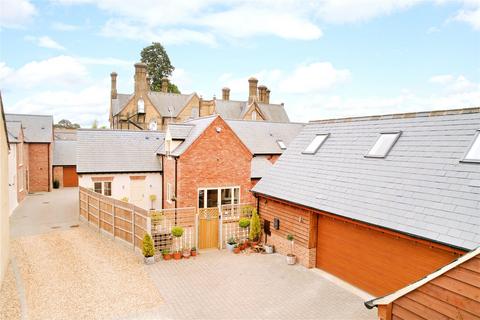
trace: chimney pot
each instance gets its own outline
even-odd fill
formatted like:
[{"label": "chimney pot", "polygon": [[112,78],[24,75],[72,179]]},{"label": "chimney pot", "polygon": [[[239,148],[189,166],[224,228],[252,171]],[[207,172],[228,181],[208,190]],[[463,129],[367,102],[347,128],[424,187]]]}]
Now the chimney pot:
[{"label": "chimney pot", "polygon": [[141,94],[146,92],[148,87],[147,82],[147,65],[144,63],[139,62],[134,65],[135,69],[134,84],[135,82],[135,94],[137,94],[141,95]]},{"label": "chimney pot", "polygon": [[267,87],[263,85],[259,85],[261,86],[258,86],[259,102],[264,103],[265,103],[266,99],[266,93]]},{"label": "chimney pot", "polygon": [[256,78],[252,77],[248,79],[249,85],[249,97],[248,102],[251,103],[257,100],[257,87],[258,81]]},{"label": "chimney pot", "polygon": [[111,99],[117,99],[117,90],[116,85],[117,73],[115,72],[113,72],[110,74],[111,78]]},{"label": "chimney pot", "polygon": [[222,100],[226,100],[227,101],[229,100],[230,90],[228,87],[224,87],[223,89],[222,87]]},{"label": "chimney pot", "polygon": [[165,93],[169,92],[168,91],[169,82],[168,78],[164,77],[163,79],[162,77],[161,84],[161,91]]},{"label": "chimney pot", "polygon": [[270,94],[271,90],[267,88],[265,92],[265,103],[268,104],[270,103]]}]

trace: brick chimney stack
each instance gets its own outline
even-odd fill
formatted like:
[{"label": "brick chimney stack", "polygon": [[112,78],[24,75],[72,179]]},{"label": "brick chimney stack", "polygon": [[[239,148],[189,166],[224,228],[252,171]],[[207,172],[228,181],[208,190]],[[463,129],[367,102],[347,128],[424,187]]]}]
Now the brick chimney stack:
[{"label": "brick chimney stack", "polygon": [[163,93],[167,93],[168,92],[169,82],[168,78],[164,77],[163,79],[162,77],[161,84],[161,90]]},{"label": "brick chimney stack", "polygon": [[134,84],[135,94],[141,94],[146,92],[148,87],[147,80],[147,65],[144,63],[137,63],[134,65],[135,67]]},{"label": "brick chimney stack", "polygon": [[265,103],[268,104],[270,103],[270,91],[271,93],[270,89],[267,88],[265,94],[266,94],[265,97]]},{"label": "brick chimney stack", "polygon": [[258,88],[259,99],[258,99],[260,103],[265,103],[266,99],[266,93],[267,87],[263,85],[259,85]]},{"label": "brick chimney stack", "polygon": [[248,100],[249,104],[253,102],[253,101],[257,101],[257,87],[258,81],[256,78],[252,77],[248,79],[249,85],[249,98]]},{"label": "brick chimney stack", "polygon": [[115,72],[113,72],[110,74],[111,78],[111,99],[117,99],[117,88],[116,84],[117,80],[117,73]]},{"label": "brick chimney stack", "polygon": [[230,90],[228,87],[224,87],[223,89],[222,87],[222,100],[226,100],[227,101],[229,100]]}]

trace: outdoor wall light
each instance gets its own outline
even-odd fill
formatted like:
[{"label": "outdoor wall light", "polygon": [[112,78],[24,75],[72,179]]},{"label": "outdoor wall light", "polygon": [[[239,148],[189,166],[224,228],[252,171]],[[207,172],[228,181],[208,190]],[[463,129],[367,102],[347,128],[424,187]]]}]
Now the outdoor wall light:
[{"label": "outdoor wall light", "polygon": [[219,133],[221,132],[222,128],[220,127],[216,127],[216,132]]},{"label": "outdoor wall light", "polygon": [[280,220],[278,218],[274,218],[274,228],[275,230],[279,230],[280,224]]}]

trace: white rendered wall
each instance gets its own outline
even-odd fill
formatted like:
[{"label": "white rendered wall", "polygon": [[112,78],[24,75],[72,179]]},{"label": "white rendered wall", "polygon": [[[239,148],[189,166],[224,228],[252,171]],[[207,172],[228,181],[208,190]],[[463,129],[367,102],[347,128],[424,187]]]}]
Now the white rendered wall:
[{"label": "white rendered wall", "polygon": [[8,156],[8,177],[9,199],[9,215],[11,215],[18,204],[17,197],[17,165],[16,144],[10,144],[10,150]]}]

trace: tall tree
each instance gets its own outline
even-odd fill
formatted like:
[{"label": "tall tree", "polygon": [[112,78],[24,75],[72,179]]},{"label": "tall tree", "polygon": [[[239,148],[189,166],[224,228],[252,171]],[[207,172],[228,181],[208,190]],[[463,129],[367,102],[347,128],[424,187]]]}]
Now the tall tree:
[{"label": "tall tree", "polygon": [[97,119],[94,119],[93,124],[92,122],[92,127],[90,128],[97,129],[98,127],[98,123]]},{"label": "tall tree", "polygon": [[54,124],[54,127],[57,128],[73,129],[77,129],[80,128],[80,125],[76,123],[73,123],[67,119],[62,119],[56,124]]},{"label": "tall tree", "polygon": [[[151,79],[150,86],[151,91],[161,91],[161,82],[162,78],[166,77],[170,77],[175,68],[171,63],[167,53],[163,46],[157,42],[153,42],[152,45],[146,47],[142,49],[141,54],[141,61],[147,65],[147,72]],[[169,86],[168,91],[175,93],[180,93],[178,88],[174,83],[169,82]]]}]

